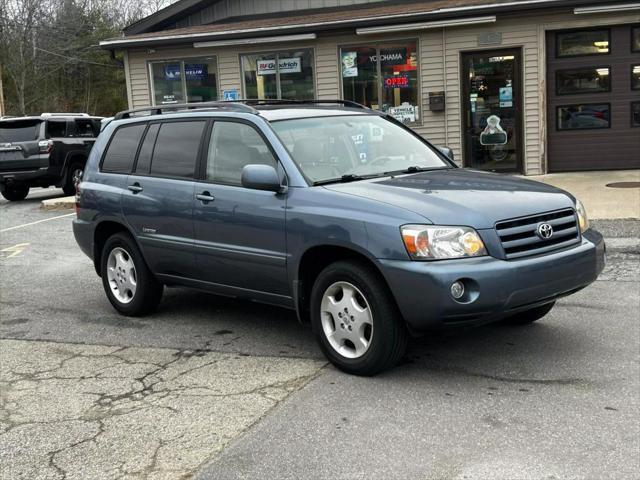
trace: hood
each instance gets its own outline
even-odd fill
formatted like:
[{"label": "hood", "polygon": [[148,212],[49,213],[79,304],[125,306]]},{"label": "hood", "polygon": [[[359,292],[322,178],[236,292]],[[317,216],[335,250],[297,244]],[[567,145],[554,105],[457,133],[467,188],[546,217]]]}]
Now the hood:
[{"label": "hood", "polygon": [[469,226],[479,229],[493,228],[498,221],[536,214],[574,206],[574,200],[567,192],[545,184],[516,177],[466,169],[449,169],[412,174],[389,178],[326,185],[325,189],[366,198],[409,210],[422,216],[435,225],[458,225]]}]

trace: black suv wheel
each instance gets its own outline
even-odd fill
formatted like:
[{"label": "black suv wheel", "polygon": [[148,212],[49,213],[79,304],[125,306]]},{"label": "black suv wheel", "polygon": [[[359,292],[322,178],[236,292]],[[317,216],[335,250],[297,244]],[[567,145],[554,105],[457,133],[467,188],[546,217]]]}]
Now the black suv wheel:
[{"label": "black suv wheel", "polygon": [[163,294],[163,285],[157,281],[148,268],[136,244],[130,236],[124,233],[118,233],[110,237],[106,242],[102,253],[101,266],[101,273],[103,286],[109,300],[116,310],[125,315],[132,316],[140,316],[150,313],[157,308]]},{"label": "black suv wheel", "polygon": [[403,356],[407,345],[408,335],[406,327],[386,285],[375,271],[366,264],[355,261],[340,261],[329,266],[320,273],[313,287],[311,298],[311,318],[313,329],[322,350],[331,362],[345,372],[358,375],[374,375],[395,365]]},{"label": "black suv wheel", "polygon": [[76,185],[81,181],[83,173],[84,167],[82,163],[78,162],[74,162],[74,163],[70,165],[66,178],[65,183],[63,186],[63,191],[65,195],[70,196],[76,194]]},{"label": "black suv wheel", "polygon": [[28,195],[29,191],[29,187],[24,185],[12,185],[7,187],[2,191],[2,195],[6,200],[13,201],[20,201],[25,199]]}]

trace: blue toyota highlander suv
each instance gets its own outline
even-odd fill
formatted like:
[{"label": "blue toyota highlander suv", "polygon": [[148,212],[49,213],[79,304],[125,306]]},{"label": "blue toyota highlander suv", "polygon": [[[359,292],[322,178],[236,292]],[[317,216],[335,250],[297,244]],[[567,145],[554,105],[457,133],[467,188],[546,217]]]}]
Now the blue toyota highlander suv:
[{"label": "blue toyota highlander suv", "polygon": [[77,218],[74,222],[75,237],[82,250],[92,259],[109,301],[123,315],[144,315],[156,309],[165,286],[188,286],[213,293],[293,308],[302,322],[310,323],[324,353],[338,367],[353,374],[372,375],[394,365],[402,357],[409,336],[431,330],[499,321],[515,324],[531,323],[549,312],[558,298],[578,291],[594,281],[603,268],[605,247],[602,236],[591,228],[581,203],[564,191],[533,181],[456,167],[447,148],[437,148],[389,116],[348,102],[293,102],[247,101],[166,106],[122,112],[102,131],[91,153],[77,195]]}]

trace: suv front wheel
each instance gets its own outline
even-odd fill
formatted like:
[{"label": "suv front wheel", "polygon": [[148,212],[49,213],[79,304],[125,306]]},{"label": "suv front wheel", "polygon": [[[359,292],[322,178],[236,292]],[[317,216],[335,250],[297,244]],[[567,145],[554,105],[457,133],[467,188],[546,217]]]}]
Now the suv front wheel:
[{"label": "suv front wheel", "polygon": [[406,349],[408,334],[406,327],[385,283],[373,269],[364,263],[355,261],[340,261],[329,266],[320,273],[313,287],[311,298],[311,316],[312,326],[320,346],[326,356],[335,366],[348,373],[359,375],[374,375],[395,365],[402,357]]},{"label": "suv front wheel", "polygon": [[115,309],[126,316],[140,316],[150,313],[156,309],[161,299],[163,292],[163,285],[157,281],[147,266],[136,244],[128,234],[118,233],[110,237],[106,242],[102,253],[101,266],[101,273],[103,286],[109,300]]}]

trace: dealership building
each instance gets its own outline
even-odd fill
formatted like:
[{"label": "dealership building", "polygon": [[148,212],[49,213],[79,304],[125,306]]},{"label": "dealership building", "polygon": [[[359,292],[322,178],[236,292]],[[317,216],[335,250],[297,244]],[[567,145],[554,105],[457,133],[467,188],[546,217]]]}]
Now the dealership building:
[{"label": "dealership building", "polygon": [[351,100],[395,116],[438,145],[452,147],[457,162],[466,167],[531,175],[549,172],[640,168],[640,2],[545,0],[429,0],[425,1],[343,0],[182,0],[124,29],[123,36],[102,41],[101,47],[123,53],[130,108],[200,101],[244,99]]}]

